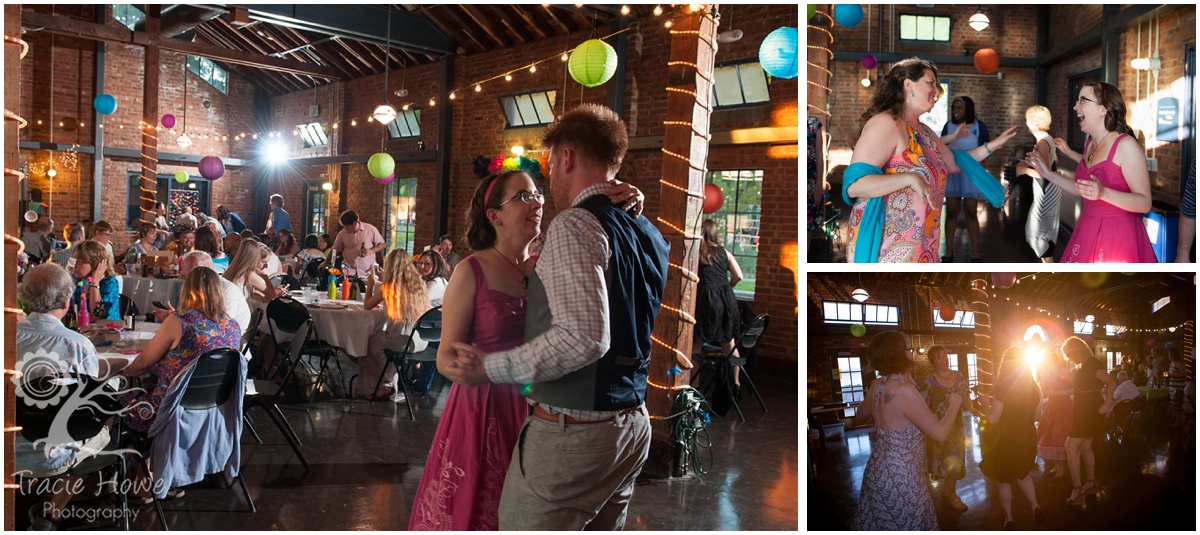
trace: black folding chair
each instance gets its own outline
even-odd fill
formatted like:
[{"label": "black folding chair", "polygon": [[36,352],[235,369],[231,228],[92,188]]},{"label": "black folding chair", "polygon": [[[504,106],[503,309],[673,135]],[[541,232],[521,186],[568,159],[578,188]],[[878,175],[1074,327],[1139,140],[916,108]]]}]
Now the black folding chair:
[{"label": "black folding chair", "polygon": [[[288,420],[277,405],[282,392],[282,384],[286,383],[287,376],[278,386],[271,380],[258,380],[250,379],[254,387],[253,394],[248,389],[245,395],[243,409],[243,418],[250,427],[253,436],[258,443],[262,443],[261,438],[253,427],[252,421],[247,414],[251,406],[260,406],[284,436],[304,467],[308,470],[309,466],[299,448],[301,441]],[[290,344],[288,357],[289,361],[298,361],[304,344]],[[308,336],[311,323],[306,321],[299,328],[294,339],[302,339]]]},{"label": "black folding chair", "polygon": [[[373,392],[377,392],[387,373],[388,365],[394,366],[399,377],[397,381],[405,394],[405,400],[411,419],[415,419],[410,398],[411,394],[405,374],[405,370],[414,363],[420,362],[426,365],[436,362],[437,353],[441,338],[442,318],[442,312],[441,307],[435,307],[424,313],[417,321],[412,332],[428,343],[426,350],[414,352],[415,343],[411,335],[402,352],[385,348],[384,355],[387,360]],[[375,401],[375,396],[371,396],[372,402]]]},{"label": "black folding chair", "polygon": [[[763,400],[745,367],[748,358],[734,355],[738,348],[753,349],[769,323],[770,317],[766,314],[760,314],[751,321],[748,327],[736,341],[734,345],[734,350],[728,353],[722,352],[719,347],[705,344],[700,353],[693,357],[700,362],[700,368],[691,376],[694,382],[700,375],[700,371],[707,368],[713,371],[715,376],[720,377],[722,384],[714,385],[718,388],[726,388],[733,391],[733,365],[742,367],[741,376],[757,399],[765,414],[767,409]],[[734,395],[731,400],[733,407],[737,412],[741,421],[745,421],[744,415]],[[701,392],[707,389],[701,387]]]},{"label": "black folding chair", "polygon": [[[301,362],[300,357],[304,355],[315,355],[320,357],[316,382],[305,410],[308,410],[322,384],[334,382],[326,375],[332,372],[327,368],[331,359],[338,369],[339,377],[344,377],[335,348],[321,341],[313,325],[313,319],[305,306],[286,295],[273,300],[266,306],[266,316],[272,337],[276,345],[276,358],[278,362],[265,378],[272,379],[286,361],[289,369],[283,380],[294,374],[296,368]],[[278,357],[292,352],[291,347],[295,344],[301,345],[294,359],[279,360]],[[291,342],[279,343],[276,328],[281,332],[294,334]],[[308,324],[310,327],[304,336],[298,336],[300,326]]]},{"label": "black folding chair", "polygon": [[[233,393],[238,381],[240,353],[232,348],[223,348],[210,351],[198,357],[195,369],[181,398],[180,405],[185,411],[204,411],[219,407],[225,404]],[[235,478],[244,494],[251,512],[257,511],[240,471]]]}]

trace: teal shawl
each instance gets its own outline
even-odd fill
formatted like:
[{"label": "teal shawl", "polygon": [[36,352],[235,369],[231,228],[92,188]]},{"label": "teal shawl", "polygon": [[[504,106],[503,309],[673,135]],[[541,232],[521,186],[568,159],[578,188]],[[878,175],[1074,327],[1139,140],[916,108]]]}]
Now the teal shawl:
[{"label": "teal shawl", "polygon": [[[856,237],[856,244],[854,259],[855,263],[877,263],[881,246],[885,212],[883,197],[875,197],[867,201]],[[1002,207],[1004,200],[1004,188],[996,177],[992,175],[966,151],[951,149],[955,161],[965,175],[984,195],[990,204],[997,208]],[[884,174],[881,168],[862,162],[858,162],[850,165],[843,173],[843,200],[852,207],[856,200],[848,195],[848,189],[855,182],[865,176],[876,174]]]}]

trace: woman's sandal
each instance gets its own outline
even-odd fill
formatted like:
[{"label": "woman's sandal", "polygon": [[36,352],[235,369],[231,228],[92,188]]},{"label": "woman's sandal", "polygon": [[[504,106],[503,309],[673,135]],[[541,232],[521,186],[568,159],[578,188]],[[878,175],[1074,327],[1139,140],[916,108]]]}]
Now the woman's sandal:
[{"label": "woman's sandal", "polygon": [[1083,491],[1084,486],[1074,486],[1071,494],[1067,501],[1068,504],[1076,505],[1085,495]]},{"label": "woman's sandal", "polygon": [[1094,480],[1087,480],[1083,486],[1083,494],[1093,494],[1097,492],[1098,488]]}]

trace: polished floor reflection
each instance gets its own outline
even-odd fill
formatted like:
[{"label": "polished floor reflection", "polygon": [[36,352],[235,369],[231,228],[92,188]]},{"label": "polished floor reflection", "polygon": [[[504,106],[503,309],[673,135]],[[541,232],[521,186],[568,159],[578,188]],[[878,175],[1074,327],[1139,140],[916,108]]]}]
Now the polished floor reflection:
[{"label": "polished floor reflection", "polygon": [[[1107,444],[1095,440],[1097,481],[1103,489],[1083,505],[1073,506],[1066,503],[1071,491],[1070,475],[1058,480],[1052,479],[1053,464],[1037,459],[1038,469],[1032,473],[1037,497],[1047,519],[1046,530],[1123,530],[1146,529],[1195,530],[1196,509],[1194,431],[1192,426],[1188,451],[1186,432],[1169,426],[1169,415],[1161,414],[1145,425],[1146,436],[1137,433],[1125,444]],[[807,526],[808,530],[847,530],[856,511],[863,473],[871,452],[870,434],[874,428],[862,428],[847,432],[845,436],[828,440],[825,449],[816,440],[809,448],[815,474],[808,488]],[[970,509],[964,512],[956,511],[940,497],[935,482],[929,485],[941,530],[1000,530],[1005,518],[998,496],[997,483],[984,477],[977,466],[981,458],[977,425],[972,420],[968,425],[967,476],[957,484],[958,494]],[[1016,530],[1037,530],[1031,507],[1015,487],[1013,493],[1013,513]]]},{"label": "polished floor reflection", "polygon": [[[445,400],[444,391],[428,398],[415,397],[416,420],[409,420],[405,406],[324,398],[306,413],[301,402],[282,408],[303,441],[302,450],[312,469],[305,471],[283,437],[258,408],[250,411],[264,444],[256,444],[247,431],[242,438],[243,475],[259,511],[250,514],[238,488],[225,489],[218,475],[186,488],[187,497],[164,503],[168,525],[173,530],[406,530],[414,496],[441,411],[434,399]],[[798,530],[797,385],[763,378],[757,381],[770,412],[764,415],[756,401],[746,395],[742,404],[747,420],[741,423],[732,409],[726,419],[713,421],[707,429],[713,442],[711,471],[702,477],[684,480],[644,473],[636,487],[626,526],[628,530]],[[152,507],[139,507],[132,529],[161,530]],[[36,501],[18,496],[16,507],[16,529],[28,527],[26,513]]]}]

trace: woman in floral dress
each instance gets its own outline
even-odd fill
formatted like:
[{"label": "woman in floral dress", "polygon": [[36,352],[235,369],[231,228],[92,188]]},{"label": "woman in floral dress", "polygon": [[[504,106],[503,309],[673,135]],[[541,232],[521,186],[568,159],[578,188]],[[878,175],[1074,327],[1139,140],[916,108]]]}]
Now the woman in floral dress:
[{"label": "woman in floral dress", "polygon": [[1048,353],[1045,363],[1040,369],[1042,376],[1042,383],[1048,396],[1048,400],[1043,411],[1038,427],[1037,456],[1047,462],[1054,461],[1054,479],[1058,480],[1064,477],[1067,468],[1065,444],[1072,422],[1071,378],[1070,370],[1064,357],[1058,349]]},{"label": "woman in floral dress", "polygon": [[[954,416],[954,423],[949,432],[949,437],[945,441],[927,440],[927,467],[931,478],[942,481],[941,490],[941,497],[954,508],[960,510],[967,510],[967,506],[957,494],[955,489],[957,480],[965,478],[965,436],[961,406]],[[961,373],[950,369],[947,351],[940,344],[929,347],[927,355],[935,370],[917,387],[932,412],[938,419],[946,417],[950,407],[949,398],[951,393],[957,393],[964,401],[964,405],[969,404],[968,386]]]}]

